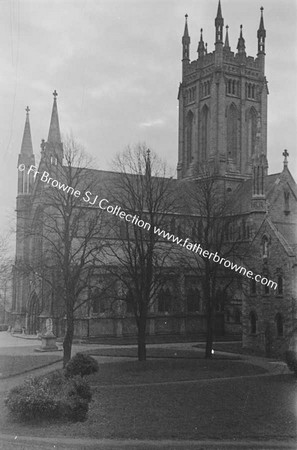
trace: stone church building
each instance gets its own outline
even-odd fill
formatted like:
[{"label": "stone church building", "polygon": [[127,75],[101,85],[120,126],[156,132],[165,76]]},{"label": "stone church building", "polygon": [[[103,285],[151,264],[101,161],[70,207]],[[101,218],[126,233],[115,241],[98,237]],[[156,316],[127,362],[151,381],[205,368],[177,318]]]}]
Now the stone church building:
[{"label": "stone church building", "polygon": [[[258,348],[269,354],[283,352],[297,325],[296,247],[297,241],[297,187],[288,167],[288,150],[280,151],[283,156],[283,169],[277,174],[268,174],[267,143],[267,103],[268,89],[265,75],[266,37],[262,7],[257,35],[258,51],[255,57],[246,55],[244,33],[241,25],[236,52],[231,50],[220,3],[214,23],[215,47],[211,53],[204,42],[202,28],[196,57],[191,60],[189,27],[187,15],[182,40],[182,80],[179,87],[178,155],[177,178],[174,182],[178,185],[194,179],[203,182],[207,170],[233,202],[234,220],[241,240],[250,245],[251,251],[246,264],[253,272],[275,281],[276,289],[255,280],[242,276],[239,284],[230,293],[224,308],[218,309],[216,315],[216,335],[230,334],[242,335],[244,346]],[[35,283],[30,276],[19,272],[18,267],[21,262],[32,257],[33,248],[32,233],[26,235],[26,228],[34,229],[33,215],[40,201],[40,193],[35,185],[33,174],[18,170],[16,249],[14,277],[12,326],[16,329],[24,327],[29,334],[42,330],[46,319],[54,313],[48,309],[48,293]],[[159,299],[150,312],[148,334],[161,335],[197,335],[205,333],[205,312],[200,281],[188,272],[176,267],[174,276],[171,276]],[[93,302],[89,309],[80,312],[80,316],[76,317],[76,335],[83,337],[133,335],[136,331],[133,316],[127,309],[119,315]],[[54,165],[63,162],[63,145],[61,141],[57,104],[57,94],[55,94],[47,142],[42,142],[41,163],[45,157]],[[24,133],[17,166],[28,168],[35,163],[30,131],[29,112],[27,107]],[[54,320],[54,331],[59,335],[63,335],[63,311],[57,309]],[[109,172],[98,171],[98,178],[102,179],[114,176]]]}]

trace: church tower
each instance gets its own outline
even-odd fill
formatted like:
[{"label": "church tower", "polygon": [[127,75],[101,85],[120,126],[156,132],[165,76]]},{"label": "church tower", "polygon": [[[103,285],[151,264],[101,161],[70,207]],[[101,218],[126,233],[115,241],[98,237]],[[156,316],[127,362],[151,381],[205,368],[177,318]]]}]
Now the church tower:
[{"label": "church tower", "polygon": [[25,325],[25,317],[26,297],[28,290],[28,280],[22,273],[16,274],[17,268],[28,262],[29,258],[30,244],[30,240],[29,236],[30,232],[29,227],[33,189],[34,183],[33,176],[33,172],[28,172],[31,165],[35,166],[35,160],[32,143],[29,114],[30,110],[27,105],[25,124],[20,153],[18,157],[18,181],[16,205],[16,253],[14,271],[13,293],[12,304],[12,310],[15,317],[16,324],[15,329],[20,331],[20,327]]},{"label": "church tower", "polygon": [[256,143],[257,125],[257,118],[260,117],[261,131],[259,135],[262,141],[258,144],[265,158],[267,153],[267,82],[265,76],[265,44],[266,32],[264,27],[263,8],[261,8],[260,24],[257,35],[258,43],[258,52],[256,57],[248,56],[246,52],[243,27],[241,24],[236,52],[231,51],[229,40],[229,26],[224,27],[224,20],[220,1],[219,0],[215,24],[215,47],[213,52],[208,52],[207,47],[203,40],[203,32],[201,28],[196,60],[190,61],[190,40],[187,15],[182,44],[182,81],[180,85],[178,97],[179,103],[179,130],[177,175],[179,179],[197,177],[202,177],[206,169],[218,177],[236,183],[251,177]]}]

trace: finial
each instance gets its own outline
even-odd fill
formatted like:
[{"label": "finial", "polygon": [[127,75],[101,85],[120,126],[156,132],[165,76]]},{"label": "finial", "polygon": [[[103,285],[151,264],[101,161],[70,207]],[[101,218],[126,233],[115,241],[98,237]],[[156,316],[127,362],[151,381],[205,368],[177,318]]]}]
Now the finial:
[{"label": "finial", "polygon": [[260,9],[261,10],[261,14],[263,14],[264,7],[262,5]]},{"label": "finial", "polygon": [[54,90],[53,95],[55,99],[56,99],[57,95],[58,97],[58,92],[57,94],[56,90]]},{"label": "finial", "polygon": [[28,115],[30,111],[30,110],[29,106],[27,106],[25,110]]},{"label": "finial", "polygon": [[151,153],[150,149],[147,149],[147,157],[150,158],[150,151]]},{"label": "finial", "polygon": [[284,166],[285,169],[288,165],[288,161],[287,158],[289,155],[288,151],[287,150],[286,148],[282,154],[284,157],[284,162],[283,160]]},{"label": "finial", "polygon": [[185,20],[187,23],[188,15],[188,14],[185,14]]},{"label": "finial", "polygon": [[229,28],[229,27],[227,24],[226,26],[227,32]]}]

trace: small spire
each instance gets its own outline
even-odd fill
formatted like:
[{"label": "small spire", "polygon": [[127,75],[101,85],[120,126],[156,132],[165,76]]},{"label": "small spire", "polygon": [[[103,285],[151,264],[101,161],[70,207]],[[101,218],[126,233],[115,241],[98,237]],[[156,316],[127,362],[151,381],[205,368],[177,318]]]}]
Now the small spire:
[{"label": "small spire", "polygon": [[205,47],[203,39],[203,30],[201,27],[200,34],[200,40],[198,46],[197,53],[198,51],[198,55],[199,59],[200,57],[204,56],[205,52],[206,54]]},{"label": "small spire", "polygon": [[239,54],[246,54],[245,49],[245,39],[244,41],[242,30],[243,26],[241,24],[240,27],[240,36],[238,40],[238,42],[237,49]]},{"label": "small spire", "polygon": [[226,50],[230,50],[229,40],[228,29],[229,31],[229,27],[230,26],[226,25],[226,31],[225,42],[224,47]]},{"label": "small spire", "polygon": [[223,19],[222,15],[221,6],[220,0],[219,0],[218,5],[217,14],[216,19]]},{"label": "small spire", "polygon": [[264,27],[263,10],[264,10],[263,6],[259,9],[261,10],[261,14],[259,28],[257,32],[258,44],[258,54],[265,54],[265,45],[266,31]]},{"label": "small spire", "polygon": [[218,4],[217,15],[215,19],[215,26],[216,30],[215,37],[215,43],[223,43],[223,32],[224,20],[222,16],[221,5],[220,0],[219,0]]},{"label": "small spire", "polygon": [[188,14],[185,14],[185,22],[184,35],[182,36],[186,37],[189,37],[188,26]]},{"label": "small spire", "polygon": [[60,144],[61,142],[61,138],[60,131],[58,114],[57,103],[57,99],[58,93],[57,95],[56,89],[53,93],[54,99],[51,118],[48,137],[48,142],[51,143],[56,144]]},{"label": "small spire", "polygon": [[284,157],[284,162],[283,160],[284,168],[284,169],[288,167],[288,159],[287,159],[289,155],[289,154],[287,150],[286,148],[282,154]]},{"label": "small spire", "polygon": [[29,116],[30,108],[27,106],[25,109],[26,113],[26,117],[24,130],[21,148],[21,155],[32,156],[33,154],[32,138],[31,137],[30,123]]},{"label": "small spire", "polygon": [[187,18],[188,20],[188,14],[186,14],[185,17],[185,23],[184,34],[182,38],[182,44],[183,48],[182,55],[182,60],[185,61],[189,61],[190,47],[190,38],[188,30],[188,23]]}]

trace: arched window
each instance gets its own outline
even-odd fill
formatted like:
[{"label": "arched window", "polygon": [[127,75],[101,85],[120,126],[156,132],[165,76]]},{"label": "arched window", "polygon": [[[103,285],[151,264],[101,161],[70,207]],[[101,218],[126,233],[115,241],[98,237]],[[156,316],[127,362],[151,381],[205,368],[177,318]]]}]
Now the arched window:
[{"label": "arched window", "polygon": [[257,291],[256,286],[256,281],[255,279],[251,279],[250,282],[250,290],[251,294],[255,295]]},{"label": "arched window", "polygon": [[253,155],[255,151],[256,135],[257,125],[257,113],[255,109],[256,108],[251,108],[248,113],[247,122],[248,120],[247,133],[247,147],[248,155],[249,157],[254,156]]},{"label": "arched window", "polygon": [[228,154],[228,158],[232,158],[235,163],[236,163],[237,159],[238,141],[238,114],[236,106],[232,103],[228,110],[227,117],[227,140]]},{"label": "arched window", "polygon": [[277,294],[279,295],[283,295],[283,279],[282,275],[278,275],[277,280]]},{"label": "arched window", "polygon": [[290,192],[287,190],[285,190],[284,193],[284,212],[287,216],[290,212]]},{"label": "arched window", "polygon": [[207,156],[208,140],[208,135],[209,117],[208,118],[209,113],[208,108],[205,104],[201,112],[201,159],[203,162],[206,161]]},{"label": "arched window", "polygon": [[92,309],[94,314],[97,314],[105,311],[105,306],[103,302],[104,301],[101,301],[99,288],[95,288],[92,295]]},{"label": "arched window", "polygon": [[250,333],[252,334],[256,334],[257,330],[257,316],[255,312],[253,311],[251,311],[250,314]]},{"label": "arched window", "polygon": [[262,258],[265,259],[267,259],[269,255],[269,240],[268,236],[264,235],[262,238],[261,245]]},{"label": "arched window", "polygon": [[189,111],[186,122],[186,151],[187,167],[188,165],[188,168],[192,161],[193,156],[192,151],[193,153],[193,112]]},{"label": "arched window", "polygon": [[159,293],[158,296],[158,311],[161,312],[169,312],[171,308],[171,297],[169,289],[167,287],[165,290],[162,288]]},{"label": "arched window", "polygon": [[234,315],[234,319],[235,323],[238,323],[238,325],[241,321],[241,314],[239,309],[235,309]]},{"label": "arched window", "polygon": [[133,294],[131,289],[129,289],[127,293],[125,298],[126,306],[126,311],[127,313],[131,313],[133,312],[133,308],[134,300]]},{"label": "arched window", "polygon": [[201,308],[200,301],[200,292],[196,287],[195,289],[191,288],[190,288],[187,293],[187,311],[190,312],[196,312],[200,311],[200,306]]},{"label": "arched window", "polygon": [[281,314],[279,313],[277,313],[275,317],[275,321],[276,325],[277,335],[278,337],[282,337],[283,335],[283,319]]}]

